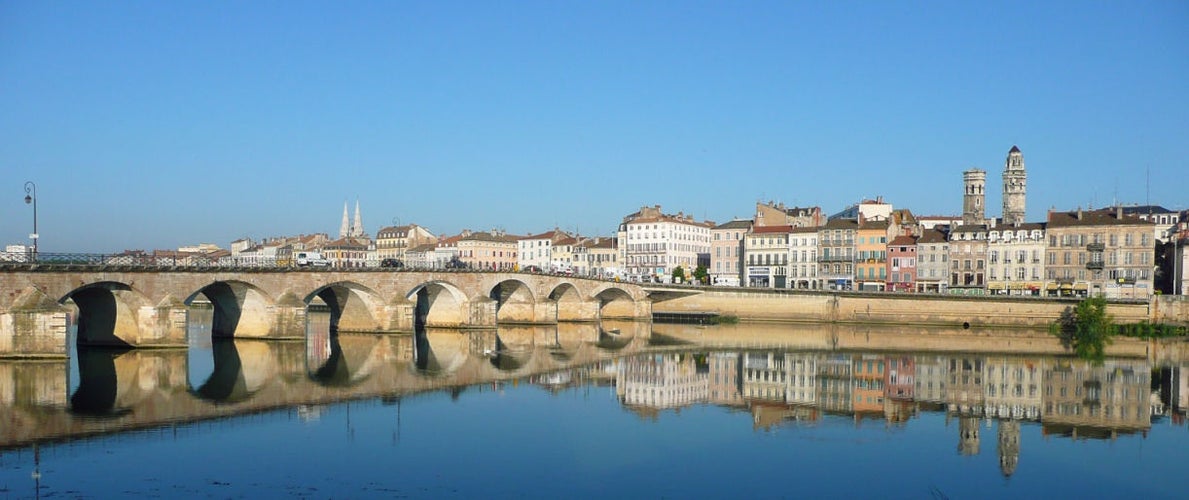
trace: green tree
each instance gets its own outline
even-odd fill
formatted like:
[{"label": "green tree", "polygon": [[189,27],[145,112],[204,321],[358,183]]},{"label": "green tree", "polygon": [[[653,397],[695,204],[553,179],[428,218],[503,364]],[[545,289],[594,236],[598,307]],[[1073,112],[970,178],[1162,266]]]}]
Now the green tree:
[{"label": "green tree", "polygon": [[1116,329],[1111,316],[1106,313],[1106,300],[1102,297],[1094,297],[1082,301],[1072,308],[1067,308],[1053,328],[1053,333],[1059,336],[1063,345],[1068,349],[1072,349],[1079,358],[1101,362],[1105,357],[1105,349],[1111,342]]},{"label": "green tree", "polygon": [[673,270],[672,274],[673,282],[676,283],[684,282],[685,278],[685,271],[682,266],[678,266]]},{"label": "green tree", "polygon": [[704,265],[700,265],[693,271],[693,277],[700,283],[704,285],[709,283],[708,269]]}]

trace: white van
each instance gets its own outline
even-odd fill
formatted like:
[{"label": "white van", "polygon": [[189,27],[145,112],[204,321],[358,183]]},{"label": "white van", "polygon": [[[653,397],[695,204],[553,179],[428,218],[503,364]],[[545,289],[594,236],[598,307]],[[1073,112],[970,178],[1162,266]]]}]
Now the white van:
[{"label": "white van", "polygon": [[321,255],[320,252],[297,252],[295,255],[295,262],[298,267],[330,267],[330,262]]}]

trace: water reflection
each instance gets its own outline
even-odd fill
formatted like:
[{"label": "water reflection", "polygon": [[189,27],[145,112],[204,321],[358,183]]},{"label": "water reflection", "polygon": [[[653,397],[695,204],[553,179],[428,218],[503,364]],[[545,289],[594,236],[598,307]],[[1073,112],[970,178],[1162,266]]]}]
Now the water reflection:
[{"label": "water reflection", "polygon": [[647,324],[616,323],[527,326],[478,331],[423,330],[413,334],[368,335],[331,332],[329,321],[311,314],[307,341],[209,340],[209,324],[201,313],[191,316],[191,350],[78,350],[71,361],[75,371],[58,362],[3,362],[0,370],[0,449],[24,449],[36,443],[287,409],[302,422],[315,423],[335,414],[346,400],[385,401],[397,407],[416,395],[441,393],[461,402],[489,390],[528,384],[554,396],[603,389],[614,395],[614,403],[643,425],[672,423],[680,412],[723,407],[729,414],[750,417],[730,421],[761,434],[831,425],[902,433],[911,428],[913,436],[942,433],[947,456],[996,459],[998,476],[1017,476],[1022,468],[1039,466],[1028,455],[1047,445],[1027,440],[1029,432],[1047,439],[1094,440],[1146,439],[1156,422],[1184,425],[1189,381],[1182,374],[1189,361],[1157,366],[1144,359],[1114,358],[1097,365],[1060,356],[831,349],[821,343],[835,337],[858,339],[858,334],[833,332],[783,340],[770,327],[741,336],[744,346],[731,347],[720,332],[740,332],[736,329],[675,330],[664,326],[656,336]]}]

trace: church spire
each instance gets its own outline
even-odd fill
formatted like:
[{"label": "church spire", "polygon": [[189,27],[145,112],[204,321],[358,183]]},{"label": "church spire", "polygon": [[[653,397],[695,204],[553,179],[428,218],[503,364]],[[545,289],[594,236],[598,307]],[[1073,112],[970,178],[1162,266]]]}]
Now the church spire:
[{"label": "church spire", "polygon": [[1003,211],[1002,215],[1004,224],[1011,226],[1019,225],[1024,222],[1026,215],[1026,171],[1022,152],[1017,146],[1013,145],[1006,158],[1003,174]]},{"label": "church spire", "polygon": [[355,209],[354,222],[351,231],[351,236],[353,237],[360,238],[365,236],[362,221],[359,203],[358,198],[357,200]]},{"label": "church spire", "polygon": [[348,202],[345,201],[343,211],[341,224],[339,234],[339,238],[344,238],[350,235],[350,228],[348,214]]}]

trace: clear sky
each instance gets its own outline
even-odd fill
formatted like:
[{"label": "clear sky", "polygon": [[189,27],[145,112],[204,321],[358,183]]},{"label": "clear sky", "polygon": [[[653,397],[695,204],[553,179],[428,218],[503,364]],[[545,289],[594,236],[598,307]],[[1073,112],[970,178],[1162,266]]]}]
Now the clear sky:
[{"label": "clear sky", "polygon": [[59,2],[0,1],[0,244],[26,243],[33,221],[21,184],[36,181],[42,252],[111,251],[211,242],[224,246],[236,238],[338,231],[344,202],[360,202],[368,233],[395,221],[416,222],[439,234],[499,227],[520,235],[559,228],[609,235],[623,216],[653,203],[720,222],[750,215],[758,199],[819,206],[831,214],[862,198],[877,196],[919,214],[960,214],[963,170],[974,167],[988,171],[988,215],[999,215],[1002,164],[1013,143],[1022,148],[1028,169],[1028,220],[1042,221],[1047,210],[1125,202],[1189,209],[1189,1],[908,2],[858,1],[541,1],[233,2],[229,1]]}]

